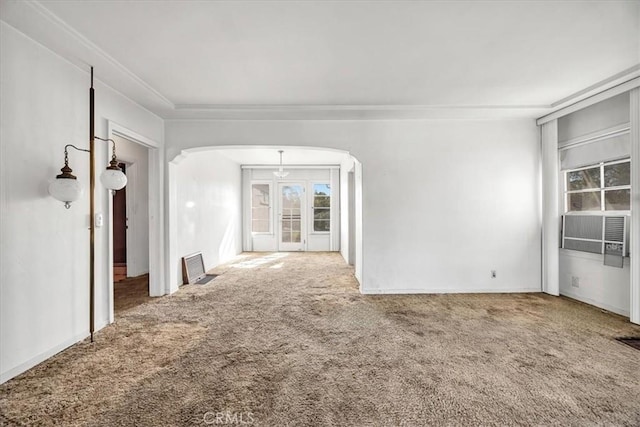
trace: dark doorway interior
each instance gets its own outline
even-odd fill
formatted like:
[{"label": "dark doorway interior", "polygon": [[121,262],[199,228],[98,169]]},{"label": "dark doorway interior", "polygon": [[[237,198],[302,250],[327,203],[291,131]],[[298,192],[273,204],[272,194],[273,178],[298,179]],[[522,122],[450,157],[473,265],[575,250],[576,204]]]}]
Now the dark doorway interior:
[{"label": "dark doorway interior", "polygon": [[[122,189],[116,191],[113,200],[113,240],[114,274],[114,282],[118,282],[127,279],[127,216],[126,193],[126,186]],[[126,175],[126,165],[121,163],[119,166]]]}]

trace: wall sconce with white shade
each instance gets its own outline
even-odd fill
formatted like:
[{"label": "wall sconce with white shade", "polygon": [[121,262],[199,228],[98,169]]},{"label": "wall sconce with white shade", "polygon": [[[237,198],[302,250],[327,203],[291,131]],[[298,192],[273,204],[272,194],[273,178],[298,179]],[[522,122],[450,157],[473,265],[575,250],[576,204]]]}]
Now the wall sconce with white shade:
[{"label": "wall sconce with white shade", "polygon": [[93,67],[91,67],[91,85],[89,91],[89,149],[82,149],[70,144],[65,146],[65,163],[59,174],[49,187],[49,195],[63,202],[68,210],[72,202],[80,198],[83,192],[82,187],[69,166],[68,149],[70,148],[89,153],[89,255],[89,331],[92,343],[94,341],[95,319],[95,235],[96,222],[95,207],[95,140],[99,140],[113,143],[112,157],[109,165],[100,177],[102,184],[112,192],[123,188],[127,182],[127,177],[118,166],[115,148],[115,142],[111,139],[105,139],[95,136],[95,93],[93,85]]},{"label": "wall sconce with white shade", "polygon": [[64,203],[65,208],[69,209],[72,203],[80,198],[83,192],[82,186],[78,181],[76,176],[72,174],[73,170],[69,167],[68,160],[68,148],[71,147],[81,150],[69,144],[65,146],[64,155],[64,166],[60,169],[62,173],[56,176],[55,180],[50,183],[48,190],[49,194],[56,199]]},{"label": "wall sconce with white shade", "polygon": [[[72,175],[72,170],[69,166],[68,149],[72,148],[79,151],[90,153],[90,150],[79,148],[71,144],[67,144],[64,149],[64,165],[61,169],[61,174],[57,175],[55,180],[49,186],[49,194],[56,199],[64,203],[65,208],[69,209],[72,203],[80,198],[83,193],[83,189],[76,176]],[[127,182],[127,178],[118,165],[116,154],[115,140],[109,139],[105,139],[94,136],[95,139],[112,142],[113,146],[112,157],[110,164],[101,175],[100,180],[104,187],[112,191],[119,190],[125,187]]]},{"label": "wall sconce with white shade", "polygon": [[106,141],[111,141],[113,145],[112,152],[112,157],[109,166],[101,173],[100,180],[104,187],[111,190],[112,195],[117,190],[119,190],[125,187],[127,183],[127,177],[118,165],[119,165],[116,155],[116,148],[115,141],[111,139],[104,139],[97,137],[94,138]]},{"label": "wall sconce with white shade", "polygon": [[278,171],[274,171],[273,173],[276,177],[280,179],[284,178],[289,175],[289,172],[285,172],[283,168],[282,158],[283,152],[283,150],[278,150],[278,151],[280,155],[280,162]]}]

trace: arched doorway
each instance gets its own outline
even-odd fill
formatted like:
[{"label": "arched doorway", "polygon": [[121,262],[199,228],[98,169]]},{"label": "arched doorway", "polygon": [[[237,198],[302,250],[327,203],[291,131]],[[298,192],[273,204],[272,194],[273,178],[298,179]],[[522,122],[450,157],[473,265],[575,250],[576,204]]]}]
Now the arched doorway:
[{"label": "arched doorway", "polygon": [[[207,270],[244,251],[268,251],[315,250],[340,252],[346,261],[355,266],[357,280],[362,281],[362,181],[361,164],[346,151],[313,147],[243,146],[199,147],[186,150],[168,163],[169,230],[168,293],[176,291],[182,282],[181,258],[193,252],[202,252]],[[284,169],[290,173],[282,179],[272,173],[278,169],[278,150],[284,150]],[[349,186],[349,172],[353,176],[353,186]]]}]

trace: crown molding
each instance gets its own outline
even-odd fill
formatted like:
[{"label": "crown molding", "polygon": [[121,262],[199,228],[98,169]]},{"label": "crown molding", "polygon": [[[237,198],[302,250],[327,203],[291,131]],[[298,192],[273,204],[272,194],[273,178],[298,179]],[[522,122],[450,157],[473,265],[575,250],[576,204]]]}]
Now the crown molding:
[{"label": "crown molding", "polygon": [[551,104],[551,108],[555,109],[562,108],[575,103],[611,88],[612,88],[640,76],[640,64],[636,64],[636,65],[627,69],[608,78],[594,84],[580,91],[566,97]]},{"label": "crown molding", "polygon": [[612,93],[640,77],[640,63],[634,66],[578,92],[561,99],[550,105],[309,105],[235,105],[213,104],[175,104],[160,92],[56,15],[38,0],[0,1],[0,19],[12,27],[84,70],[89,70],[90,64],[95,67],[100,82],[113,89],[137,104],[166,120],[414,120],[437,119],[538,119],[538,123],[542,123],[550,117],[556,117],[596,102],[605,93]]},{"label": "crown molding", "polygon": [[241,105],[194,104],[178,104],[168,120],[413,120],[436,119],[485,119],[508,118],[534,118],[548,111],[550,106],[539,105],[397,105]]},{"label": "crown molding", "polygon": [[428,105],[406,104],[391,104],[387,105],[381,104],[372,105],[368,104],[358,104],[348,105],[342,104],[302,105],[279,105],[275,104],[253,105],[246,104],[240,105],[216,104],[176,104],[174,109],[179,110],[202,111],[373,111],[406,110],[412,111],[417,110],[441,110],[445,109],[458,110],[475,110],[479,109],[494,110],[527,110],[551,108],[547,105]]},{"label": "crown molding", "polygon": [[175,105],[171,101],[150,85],[135,74],[114,58],[84,36],[48,9],[37,0],[26,0],[25,3],[31,7],[63,31],[67,33],[88,49],[92,50],[97,55],[101,57],[108,63],[116,69],[146,90],[150,92],[168,106],[175,109]]},{"label": "crown molding", "polygon": [[97,80],[110,87],[146,109],[162,117],[175,109],[174,104],[157,90],[143,80],[48,9],[40,2],[36,0],[23,0],[19,1],[1,1],[0,6],[0,19],[7,24],[81,69],[87,71],[94,66],[98,75]]},{"label": "crown molding", "polygon": [[633,89],[640,87],[640,77],[636,77],[614,86],[595,93],[586,98],[583,98],[565,106],[554,110],[550,113],[543,116],[536,120],[536,124],[540,125],[562,117],[600,102]]},{"label": "crown molding", "polygon": [[640,63],[636,65],[580,91],[562,99],[554,103],[550,106],[551,111],[537,119],[537,124],[540,125],[574,112],[640,86]]},{"label": "crown molding", "polygon": [[398,120],[530,118],[544,114],[550,107],[541,105],[495,105],[491,106],[475,105],[228,105],[206,104],[176,104],[55,14],[38,0],[0,1],[0,19],[15,29],[81,69],[88,71],[93,65],[97,73],[97,80],[144,108],[166,120]]}]

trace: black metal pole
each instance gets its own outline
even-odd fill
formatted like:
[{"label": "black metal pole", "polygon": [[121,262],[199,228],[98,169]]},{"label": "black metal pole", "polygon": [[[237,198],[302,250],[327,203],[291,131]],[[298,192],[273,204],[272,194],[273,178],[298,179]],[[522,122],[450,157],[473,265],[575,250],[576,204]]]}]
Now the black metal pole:
[{"label": "black metal pole", "polygon": [[89,125],[90,142],[89,140],[90,164],[90,182],[89,186],[90,208],[90,269],[89,310],[89,327],[91,342],[94,342],[95,298],[95,208],[94,192],[95,186],[95,163],[94,159],[95,155],[94,151],[95,129],[94,124],[95,116],[93,77],[93,67],[91,67],[91,86],[89,92],[89,114],[90,118]]}]

